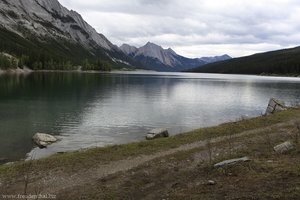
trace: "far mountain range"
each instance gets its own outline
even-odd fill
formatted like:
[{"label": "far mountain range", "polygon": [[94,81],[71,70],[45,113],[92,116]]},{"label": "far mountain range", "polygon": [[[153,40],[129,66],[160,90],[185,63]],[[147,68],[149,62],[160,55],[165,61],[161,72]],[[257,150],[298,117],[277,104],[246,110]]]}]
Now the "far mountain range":
[{"label": "far mountain range", "polygon": [[190,59],[177,54],[171,49],[165,49],[155,44],[149,42],[145,46],[138,48],[124,44],[120,48],[109,41],[103,34],[99,33],[82,18],[80,14],[73,10],[69,10],[61,5],[58,0],[13,0],[15,1],[1,0],[0,5],[0,68],[4,69],[20,67],[26,66],[34,70],[53,69],[68,70],[77,69],[80,65],[82,70],[103,70],[120,69],[124,68],[129,69],[133,69],[140,68],[159,71],[181,71],[186,70],[206,64],[217,61],[229,59],[230,57],[226,55],[218,57]]},{"label": "far mountain range", "polygon": [[205,73],[259,74],[300,74],[300,47],[262,53],[244,57],[231,59],[227,54],[213,57],[189,58],[179,55],[171,48],[165,49],[158,45],[150,42],[139,48],[125,44],[119,47],[110,42],[103,34],[99,33],[80,16],[76,11],[70,10],[61,5],[58,0],[0,0],[0,70],[14,69],[27,67],[33,70],[91,70],[108,71],[116,69],[127,69],[132,70],[141,68],[158,71],[185,71]]},{"label": "far mountain range", "polygon": [[144,68],[157,71],[182,71],[198,67],[203,65],[226,60],[231,59],[231,57],[226,54],[221,56],[209,57],[193,58],[189,58],[179,55],[173,50],[170,48],[164,49],[159,45],[149,42],[143,46],[139,48],[127,44],[123,44],[123,45],[119,47],[124,53],[136,61],[141,63]]}]

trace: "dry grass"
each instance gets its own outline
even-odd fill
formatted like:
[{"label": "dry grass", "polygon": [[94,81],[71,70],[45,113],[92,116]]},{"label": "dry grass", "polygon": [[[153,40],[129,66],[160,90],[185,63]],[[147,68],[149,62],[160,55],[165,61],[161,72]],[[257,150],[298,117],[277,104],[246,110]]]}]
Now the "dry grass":
[{"label": "dry grass", "polygon": [[[211,144],[202,148],[193,149],[188,151],[178,152],[170,156],[162,157],[154,160],[127,172],[122,172],[100,179],[96,182],[60,192],[59,199],[163,199],[176,199],[180,200],[185,199],[250,199],[300,199],[300,146],[297,145],[295,149],[285,154],[279,155],[270,149],[268,138],[262,136],[261,134],[269,133],[272,141],[276,144],[293,138],[293,133],[288,134],[285,132],[295,128],[292,126],[287,126],[279,130],[273,129],[267,129],[254,136],[247,136],[236,139],[235,144],[239,146],[230,152],[223,150],[228,148],[227,141]],[[213,152],[213,163],[228,159],[248,155],[252,161],[225,168],[219,169],[213,168],[208,155],[207,157],[207,147]],[[208,184],[208,180],[213,180],[217,184],[213,185]],[[199,160],[199,154],[202,154],[202,160]]]}]

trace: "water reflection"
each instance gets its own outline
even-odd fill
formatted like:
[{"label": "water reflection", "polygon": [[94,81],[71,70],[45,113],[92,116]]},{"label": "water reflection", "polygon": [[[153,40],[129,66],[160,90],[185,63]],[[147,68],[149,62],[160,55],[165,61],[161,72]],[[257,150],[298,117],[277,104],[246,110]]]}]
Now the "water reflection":
[{"label": "water reflection", "polygon": [[145,132],[151,128],[162,127],[168,128],[172,134],[200,127],[213,125],[230,120],[234,120],[243,115],[256,116],[263,112],[270,97],[277,97],[293,104],[300,96],[299,79],[287,78],[227,75],[169,73],[135,73],[117,74],[45,73],[35,73],[25,76],[16,76],[10,75],[0,76],[0,138],[0,157],[8,157],[13,160],[22,158],[32,149],[31,138],[34,133],[41,132],[59,134],[62,140],[44,150],[35,150],[38,157],[62,151],[74,150],[94,146],[103,146],[109,144],[125,143],[144,139]]}]

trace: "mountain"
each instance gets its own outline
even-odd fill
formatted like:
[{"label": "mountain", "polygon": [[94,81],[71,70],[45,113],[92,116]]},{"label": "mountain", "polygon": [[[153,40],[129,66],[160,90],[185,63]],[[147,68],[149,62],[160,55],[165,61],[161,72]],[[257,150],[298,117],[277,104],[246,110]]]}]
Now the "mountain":
[{"label": "mountain", "polygon": [[228,60],[232,59],[229,55],[225,54],[221,56],[208,57],[204,57],[200,58],[200,59],[208,64],[211,63],[222,61]]},{"label": "mountain", "polygon": [[206,65],[190,70],[190,71],[194,72],[209,73],[215,73],[238,74],[300,74],[300,47],[294,47],[296,48],[285,49],[256,54],[250,56],[242,57]]},{"label": "mountain", "polygon": [[198,66],[217,61],[230,59],[231,57],[227,55],[213,57],[193,58],[195,59],[188,58],[178,55],[175,51],[170,48],[168,49],[164,49],[160,46],[150,42],[147,43],[147,44],[139,48],[125,44],[119,47],[124,53],[133,58],[133,59],[142,63],[145,68],[158,71],[182,71],[190,69]]},{"label": "mountain", "polygon": [[135,47],[127,44],[122,44],[124,45],[120,46],[120,50],[121,50],[127,55],[133,56],[138,50],[139,49]]},{"label": "mountain", "polygon": [[111,43],[104,35],[100,34],[83,19],[80,14],[72,10],[69,10],[61,5],[57,0],[1,0],[0,5],[0,52],[8,53],[24,60],[25,64],[32,68],[36,68],[41,69],[48,68],[55,63],[55,65],[68,63],[74,65],[80,65],[83,61],[87,68],[92,68],[103,67],[108,65],[121,67],[124,66],[129,67],[132,60],[127,57],[119,48]]}]

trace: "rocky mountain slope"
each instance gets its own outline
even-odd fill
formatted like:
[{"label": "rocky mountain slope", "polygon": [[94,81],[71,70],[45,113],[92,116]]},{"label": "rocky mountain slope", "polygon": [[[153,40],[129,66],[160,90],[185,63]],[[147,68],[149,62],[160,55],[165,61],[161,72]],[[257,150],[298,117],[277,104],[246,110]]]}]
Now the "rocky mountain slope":
[{"label": "rocky mountain slope", "polygon": [[[65,62],[70,61],[75,64],[79,64],[78,60],[88,59],[91,63],[95,60],[102,60],[112,63],[117,63],[125,65],[129,65],[130,59],[116,46],[111,43],[104,35],[100,34],[83,19],[80,14],[72,10],[69,10],[61,5],[57,0],[2,0],[0,3],[0,35],[3,39],[0,44],[0,51],[10,53],[19,57],[22,55],[30,56],[27,51],[31,52],[38,48],[43,54],[43,57],[50,57],[46,60],[63,60]],[[35,59],[45,65],[45,60]],[[39,54],[39,52],[33,52],[32,54]],[[14,42],[18,44],[13,47]],[[33,58],[28,58],[33,60]]]},{"label": "rocky mountain slope", "polygon": [[193,68],[197,66],[219,61],[230,59],[231,57],[227,55],[212,57],[195,58],[193,59],[184,57],[178,54],[170,48],[168,49],[164,49],[160,46],[150,42],[147,43],[147,44],[139,48],[134,47],[127,44],[123,44],[120,48],[124,53],[136,60],[142,63],[147,68],[152,70],[161,71],[181,71]]},{"label": "rocky mountain slope", "polygon": [[[80,65],[85,70],[109,70],[113,68],[134,68],[134,66],[159,71],[181,71],[190,69],[205,64],[222,60],[231,59],[227,54],[219,57],[210,57],[190,59],[179,55],[171,49],[165,49],[155,44],[149,42],[145,46],[138,48],[128,45],[122,45],[120,48],[114,45],[103,35],[99,33],[91,26],[75,11],[69,10],[61,5],[58,0],[2,0],[0,3],[0,52],[8,54],[16,59],[9,59],[5,57],[0,58],[1,67],[6,66],[13,68],[26,66],[32,69],[38,70],[43,69],[56,69],[65,70],[76,69]],[[10,63],[9,65],[4,63]]]}]

